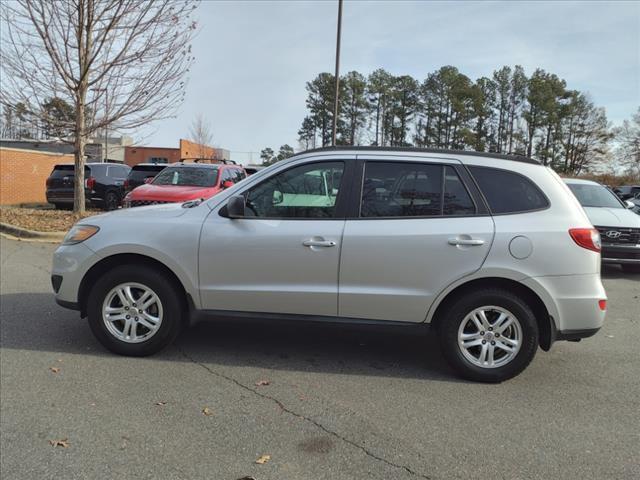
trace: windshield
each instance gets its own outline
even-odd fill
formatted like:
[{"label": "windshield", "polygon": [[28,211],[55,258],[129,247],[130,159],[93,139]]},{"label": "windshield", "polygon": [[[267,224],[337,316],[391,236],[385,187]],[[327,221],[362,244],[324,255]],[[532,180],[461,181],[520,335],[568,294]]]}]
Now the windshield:
[{"label": "windshield", "polygon": [[568,184],[569,187],[583,207],[625,208],[615,195],[606,188],[600,185],[584,184]]},{"label": "windshield", "polygon": [[174,167],[167,167],[157,175],[152,183],[154,185],[166,185],[187,186],[210,187],[215,185],[217,180],[218,172],[218,168]]}]

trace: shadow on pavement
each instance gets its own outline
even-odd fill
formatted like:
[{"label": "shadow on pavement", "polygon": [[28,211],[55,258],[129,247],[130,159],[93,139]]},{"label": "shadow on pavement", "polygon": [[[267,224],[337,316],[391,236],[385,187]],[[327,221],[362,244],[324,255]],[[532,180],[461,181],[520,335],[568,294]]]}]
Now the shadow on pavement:
[{"label": "shadow on pavement", "polygon": [[602,264],[601,275],[603,279],[619,279],[640,280],[640,274],[627,273],[623,271],[620,265],[606,264]]},{"label": "shadow on pavement", "polygon": [[[203,364],[265,368],[279,370],[412,378],[450,382],[461,382],[445,363],[434,335],[415,336],[401,333],[381,332],[364,328],[357,329],[325,325],[288,325],[265,323],[250,323],[234,324],[229,321],[222,322],[203,320],[194,324],[177,339],[174,349],[170,347],[149,359],[164,361],[196,361]],[[85,320],[80,319],[78,313],[56,306],[52,294],[38,293],[2,294],[0,302],[0,346],[4,349],[14,349],[101,356],[113,356],[96,341]]]}]

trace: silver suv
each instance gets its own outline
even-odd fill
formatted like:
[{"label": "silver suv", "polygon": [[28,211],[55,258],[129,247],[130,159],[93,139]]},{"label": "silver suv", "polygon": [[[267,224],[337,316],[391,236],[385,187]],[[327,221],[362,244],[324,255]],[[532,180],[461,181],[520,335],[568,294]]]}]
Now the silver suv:
[{"label": "silver suv", "polygon": [[501,381],[517,375],[532,361],[538,347],[548,351],[555,340],[578,340],[595,334],[603,323],[607,298],[600,279],[600,238],[570,190],[554,172],[527,158],[454,151],[363,148],[323,148],[298,155],[265,169],[208,200],[122,210],[85,219],[73,227],[54,255],[52,282],[58,304],[79,310],[100,342],[114,353],[137,356],[154,354],[172,341],[195,311],[215,317],[264,320],[282,319],[413,327],[435,327],[447,360],[463,377],[481,381]]}]

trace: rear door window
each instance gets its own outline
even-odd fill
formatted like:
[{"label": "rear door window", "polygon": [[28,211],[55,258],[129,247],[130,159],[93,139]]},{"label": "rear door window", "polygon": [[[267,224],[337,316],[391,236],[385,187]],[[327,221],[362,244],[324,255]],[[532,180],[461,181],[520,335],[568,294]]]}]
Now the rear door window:
[{"label": "rear door window", "polygon": [[442,215],[442,166],[430,164],[390,162],[367,162],[364,175],[360,216],[365,218],[370,217],[404,217],[437,216]]},{"label": "rear door window", "polygon": [[539,188],[525,176],[511,171],[489,167],[472,166],[468,167],[488,203],[491,213],[500,214],[520,213],[544,209],[549,206],[549,201]]}]

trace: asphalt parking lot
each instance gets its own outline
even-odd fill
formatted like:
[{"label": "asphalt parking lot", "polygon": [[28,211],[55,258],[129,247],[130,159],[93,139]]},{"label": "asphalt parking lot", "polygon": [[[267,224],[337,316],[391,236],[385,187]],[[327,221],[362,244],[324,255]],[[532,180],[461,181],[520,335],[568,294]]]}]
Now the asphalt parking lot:
[{"label": "asphalt parking lot", "polygon": [[[500,385],[473,384],[453,377],[432,339],[316,327],[284,328],[266,324],[246,327],[199,322],[161,355],[143,359],[120,358],[103,350],[77,313],[57,307],[50,290],[49,269],[54,245],[11,241],[1,238],[0,477],[7,479],[137,478],[188,479],[333,479],[496,478],[513,479],[586,478],[640,479],[640,276],[633,277],[608,267],[602,275],[610,301],[606,327],[596,336],[578,343],[557,343],[548,354],[540,351],[530,367],[517,378]],[[50,441],[67,439],[67,447],[50,445]],[[254,462],[263,455],[271,456],[263,465]]]}]

